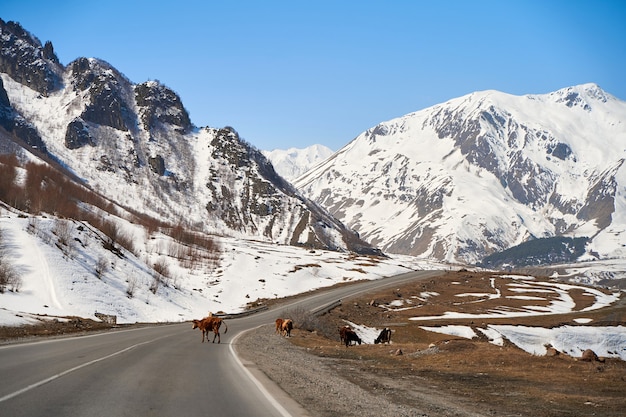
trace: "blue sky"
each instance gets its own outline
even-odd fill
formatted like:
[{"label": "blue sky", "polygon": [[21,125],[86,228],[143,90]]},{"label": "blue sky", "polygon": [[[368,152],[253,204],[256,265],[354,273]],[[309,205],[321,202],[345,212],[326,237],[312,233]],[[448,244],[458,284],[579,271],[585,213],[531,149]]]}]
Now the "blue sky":
[{"label": "blue sky", "polygon": [[546,93],[573,85],[594,82],[612,95],[626,101],[626,1],[581,0],[553,1],[338,1],[141,1],[53,1],[3,0],[0,6],[0,18],[18,22],[43,42],[50,40],[64,66],[79,57],[95,57],[107,61],[135,83],[156,79],[179,94],[195,126],[233,126],[246,141],[263,150],[303,147],[318,143],[337,150],[362,132],[378,123],[476,91],[493,89],[516,95]]}]

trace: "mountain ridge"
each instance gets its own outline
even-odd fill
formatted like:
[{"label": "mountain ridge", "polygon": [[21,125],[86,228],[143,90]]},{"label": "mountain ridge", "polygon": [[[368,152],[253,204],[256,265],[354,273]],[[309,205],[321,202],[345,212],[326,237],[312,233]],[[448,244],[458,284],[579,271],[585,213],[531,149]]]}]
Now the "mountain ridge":
[{"label": "mountain ridge", "polygon": [[[535,238],[563,235],[596,237],[589,246],[589,252],[600,253],[602,257],[624,256],[622,246],[626,241],[624,229],[624,167],[626,132],[626,105],[591,82],[543,95],[514,96],[492,90],[474,93],[381,123],[363,132],[323,163],[294,181],[297,187],[371,242],[389,253],[400,253],[452,262],[474,263],[489,255]],[[593,247],[606,243],[607,235],[616,234],[610,249]],[[605,242],[597,238],[604,232]]]}]

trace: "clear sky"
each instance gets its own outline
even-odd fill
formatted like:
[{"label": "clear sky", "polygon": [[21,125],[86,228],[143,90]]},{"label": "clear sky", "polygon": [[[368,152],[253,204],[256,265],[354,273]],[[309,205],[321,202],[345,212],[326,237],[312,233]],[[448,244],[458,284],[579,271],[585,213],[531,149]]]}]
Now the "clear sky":
[{"label": "clear sky", "polygon": [[72,0],[62,1],[1,0],[0,19],[18,22],[43,42],[50,40],[64,66],[79,57],[103,58],[135,83],[156,79],[179,94],[195,126],[234,127],[246,141],[263,150],[300,148],[319,143],[337,151],[360,133],[377,124],[479,90],[493,89],[517,95],[546,93],[569,86],[593,82],[614,96],[626,101],[626,1],[591,0],[463,1],[423,1],[417,0],[361,1],[244,1]]}]

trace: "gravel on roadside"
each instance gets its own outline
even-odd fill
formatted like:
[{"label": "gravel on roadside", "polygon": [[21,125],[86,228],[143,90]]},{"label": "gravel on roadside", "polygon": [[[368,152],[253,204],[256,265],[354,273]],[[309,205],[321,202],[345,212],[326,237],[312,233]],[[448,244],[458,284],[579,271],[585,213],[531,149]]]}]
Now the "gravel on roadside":
[{"label": "gravel on roadside", "polygon": [[342,372],[346,372],[337,359],[321,357],[307,353],[306,349],[292,344],[287,339],[275,334],[273,326],[265,325],[247,332],[237,339],[234,349],[242,359],[253,363],[293,399],[299,403],[312,417],[331,417],[335,416],[376,417],[390,415],[402,417],[449,416],[475,416],[476,414],[450,409],[442,409],[441,405],[429,405],[426,401],[422,410],[405,404],[396,404],[383,395],[374,394],[341,376]]}]

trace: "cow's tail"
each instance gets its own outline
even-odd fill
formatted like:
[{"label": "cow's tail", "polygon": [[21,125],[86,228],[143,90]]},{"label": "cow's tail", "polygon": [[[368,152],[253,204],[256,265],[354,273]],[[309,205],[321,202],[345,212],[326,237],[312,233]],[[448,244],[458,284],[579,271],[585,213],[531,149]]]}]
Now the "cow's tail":
[{"label": "cow's tail", "polygon": [[224,324],[225,328],[224,333],[227,333],[228,328],[225,321],[223,319],[222,322]]}]

